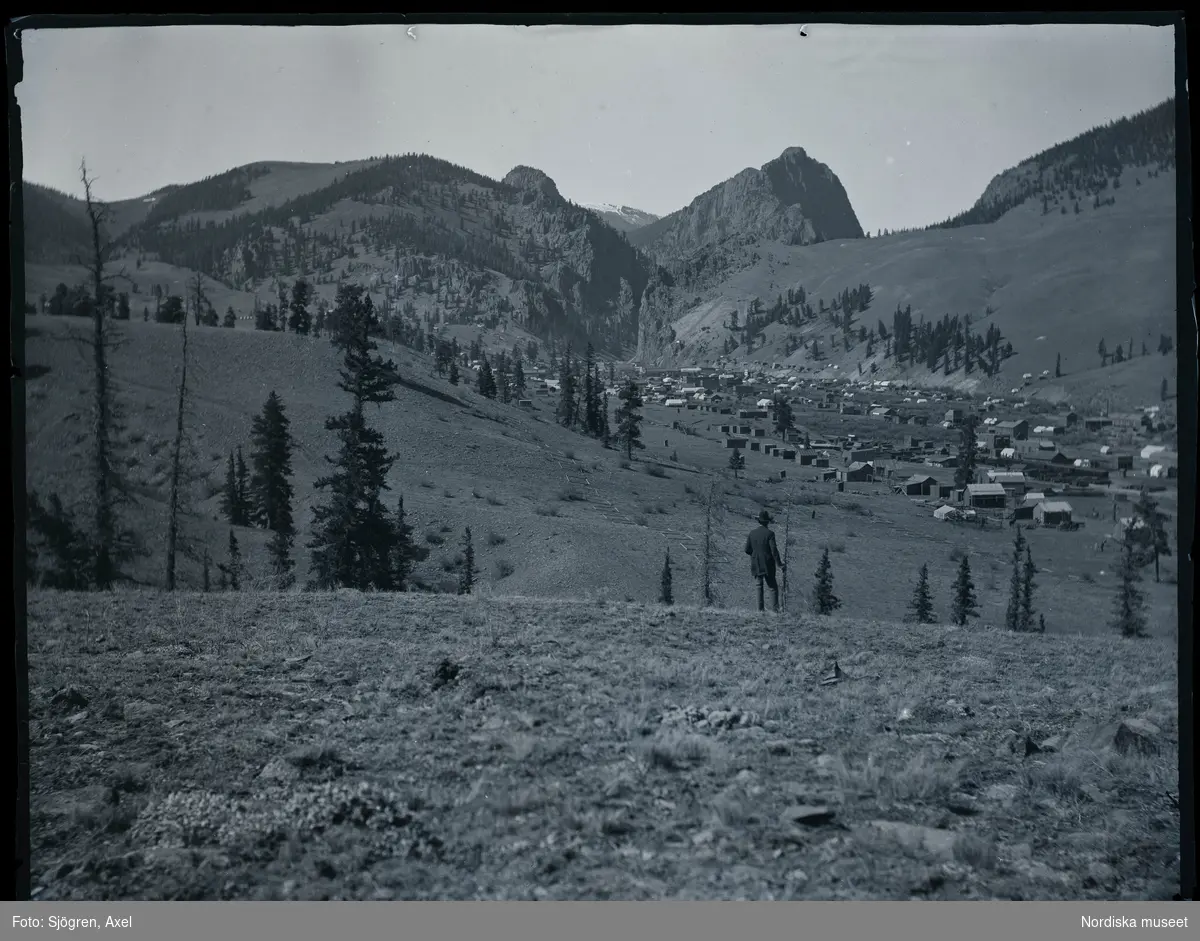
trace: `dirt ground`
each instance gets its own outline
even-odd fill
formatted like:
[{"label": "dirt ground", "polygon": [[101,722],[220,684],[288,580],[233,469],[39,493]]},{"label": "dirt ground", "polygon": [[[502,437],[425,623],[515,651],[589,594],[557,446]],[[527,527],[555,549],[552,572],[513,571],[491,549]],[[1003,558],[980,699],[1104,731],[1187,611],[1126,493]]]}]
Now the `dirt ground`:
[{"label": "dirt ground", "polygon": [[1170,641],[1003,633],[976,625],[962,628],[614,603],[407,595],[225,593],[76,595],[39,592],[31,595],[29,628],[34,882],[38,899],[893,899],[1166,899],[1177,889],[1178,841],[1175,650]]}]

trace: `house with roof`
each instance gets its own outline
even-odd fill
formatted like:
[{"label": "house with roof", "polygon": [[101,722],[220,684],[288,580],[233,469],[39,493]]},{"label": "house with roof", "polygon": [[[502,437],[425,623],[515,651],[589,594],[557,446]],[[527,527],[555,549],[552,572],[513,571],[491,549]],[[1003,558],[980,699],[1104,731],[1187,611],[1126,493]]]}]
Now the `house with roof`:
[{"label": "house with roof", "polygon": [[876,469],[873,463],[869,462],[854,462],[844,469],[839,471],[839,479],[844,482],[869,482],[873,481]]},{"label": "house with roof", "polygon": [[1009,441],[1016,440],[1027,440],[1029,435],[1029,424],[1027,420],[1022,419],[1020,420],[1008,420],[998,422],[995,427],[995,434],[998,436],[1005,436]]},{"label": "house with roof", "polygon": [[1073,509],[1067,501],[1057,501],[1045,500],[1036,504],[1033,511],[1033,519],[1041,526],[1055,526],[1072,521]]},{"label": "house with roof", "polygon": [[1019,521],[1028,520],[1032,520],[1035,507],[1046,499],[1046,495],[1041,492],[1028,492],[1024,496],[1020,503],[1015,506],[1011,515],[1012,519]]},{"label": "house with roof", "polygon": [[1007,503],[1007,495],[1004,487],[996,483],[973,483],[966,486],[963,497],[963,502],[975,509],[1004,509]]},{"label": "house with roof", "polygon": [[936,478],[928,475],[914,474],[895,487],[896,491],[911,497],[927,497],[933,495],[940,485]]},{"label": "house with roof", "polygon": [[1001,485],[1008,494],[1015,495],[1023,495],[1027,486],[1025,473],[1017,471],[1004,471],[988,470],[987,475],[987,482]]}]

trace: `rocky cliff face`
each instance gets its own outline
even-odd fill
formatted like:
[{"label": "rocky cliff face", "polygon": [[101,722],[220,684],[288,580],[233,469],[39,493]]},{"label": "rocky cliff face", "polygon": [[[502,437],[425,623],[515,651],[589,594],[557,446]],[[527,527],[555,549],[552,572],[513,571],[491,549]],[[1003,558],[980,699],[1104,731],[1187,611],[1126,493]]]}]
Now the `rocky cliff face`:
[{"label": "rocky cliff face", "polygon": [[503,183],[515,191],[514,202],[517,221],[525,231],[538,233],[537,238],[547,251],[539,268],[542,280],[563,300],[563,329],[570,323],[588,332],[613,351],[633,345],[637,336],[638,304],[648,277],[648,261],[595,212],[564,200],[553,181],[541,171],[519,165],[505,176]]},{"label": "rocky cliff face", "polygon": [[636,361],[644,365],[672,365],[674,360],[674,332],[671,326],[678,313],[678,305],[673,280],[667,272],[660,268],[651,274],[642,295],[637,317],[637,340]]},{"label": "rocky cliff face", "polygon": [[864,234],[842,185],[830,168],[808,156],[802,148],[792,148],[759,169],[747,169],[696,198],[688,207],[629,234],[630,242],[644,249],[661,264],[675,263],[697,250],[733,237],[781,241],[788,244],[805,245],[836,238],[860,238]]}]

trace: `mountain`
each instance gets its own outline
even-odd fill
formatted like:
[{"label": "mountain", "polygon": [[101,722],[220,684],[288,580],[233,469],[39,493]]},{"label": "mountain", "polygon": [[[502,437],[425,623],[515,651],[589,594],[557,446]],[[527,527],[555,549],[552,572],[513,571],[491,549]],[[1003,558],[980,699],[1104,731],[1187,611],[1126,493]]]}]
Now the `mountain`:
[{"label": "mountain", "polygon": [[[655,254],[668,269],[671,282],[655,281],[652,308],[644,303],[637,356],[646,364],[709,362],[786,364],[789,368],[833,376],[859,373],[924,383],[1008,390],[1047,369],[1052,378],[1035,382],[1039,392],[1065,391],[1074,377],[1101,368],[1098,344],[1140,357],[1143,343],[1156,365],[1122,370],[1138,388],[1129,394],[1153,400],[1164,370],[1174,375],[1174,359],[1156,356],[1161,338],[1175,335],[1176,200],[1173,100],[1134,117],[1106,125],[1047,150],[996,176],[970,211],[932,227],[875,238],[836,238],[809,245],[788,244],[788,239],[739,236],[701,244],[688,252]],[[969,345],[990,343],[989,330],[997,339],[996,368],[965,370]],[[913,358],[889,356],[896,329],[910,318]],[[672,220],[672,216],[629,237],[638,243]],[[652,254],[671,233],[663,233],[645,246]],[[1060,384],[1051,380],[1059,366],[1066,375]],[[729,182],[700,198],[716,197]],[[750,319],[751,346],[747,346],[746,321]]]},{"label": "mountain", "polygon": [[617,231],[629,233],[659,220],[659,216],[628,206],[602,203],[600,204],[584,204],[584,207],[596,213],[605,222]]},{"label": "mountain", "polygon": [[[123,265],[134,282],[133,292],[150,294],[155,286],[174,294],[198,272],[209,278],[241,317],[249,316],[257,301],[276,297],[280,284],[304,277],[320,298],[331,301],[340,280],[366,284],[387,315],[410,330],[475,325],[494,332],[519,331],[554,345],[591,343],[610,356],[620,355],[636,344],[638,307],[652,264],[598,214],[562,198],[552,180],[533,168],[517,167],[500,182],[430,156],[412,154],[337,164],[259,163],[113,205],[108,233],[116,242],[115,270]],[[32,300],[83,278],[83,270],[70,267],[87,229],[81,201],[26,183],[27,295]]]},{"label": "mountain", "polygon": [[1173,97],[1155,107],[1091,130],[1046,150],[997,175],[970,209],[930,228],[950,228],[996,222],[1012,209],[1032,200],[1040,200],[1043,210],[1075,202],[1082,193],[1093,198],[1109,189],[1111,179],[1119,187],[1120,172],[1126,168],[1156,165],[1171,170],[1175,165],[1175,102]]},{"label": "mountain", "polygon": [[809,157],[802,148],[793,147],[759,169],[747,169],[694,199],[688,206],[630,234],[630,243],[642,248],[661,265],[671,266],[697,251],[732,238],[744,242],[769,240],[791,245],[807,245],[836,238],[862,238],[862,229],[840,181],[829,167]]}]

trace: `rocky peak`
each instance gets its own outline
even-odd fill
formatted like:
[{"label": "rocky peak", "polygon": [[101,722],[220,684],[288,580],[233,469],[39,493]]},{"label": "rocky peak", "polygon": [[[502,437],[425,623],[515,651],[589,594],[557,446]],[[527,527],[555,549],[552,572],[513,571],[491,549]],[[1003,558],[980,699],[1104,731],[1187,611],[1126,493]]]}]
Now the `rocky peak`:
[{"label": "rocky peak", "polygon": [[835,238],[860,238],[864,234],[842,185],[831,168],[811,158],[801,147],[792,147],[759,169],[747,168],[693,200],[689,206],[633,234],[631,240],[664,262],[674,261],[698,249],[737,236],[803,245]]},{"label": "rocky peak", "polygon": [[553,180],[541,170],[527,166],[516,166],[504,177],[503,183],[519,190],[540,194],[548,198],[557,200],[561,197]]}]

